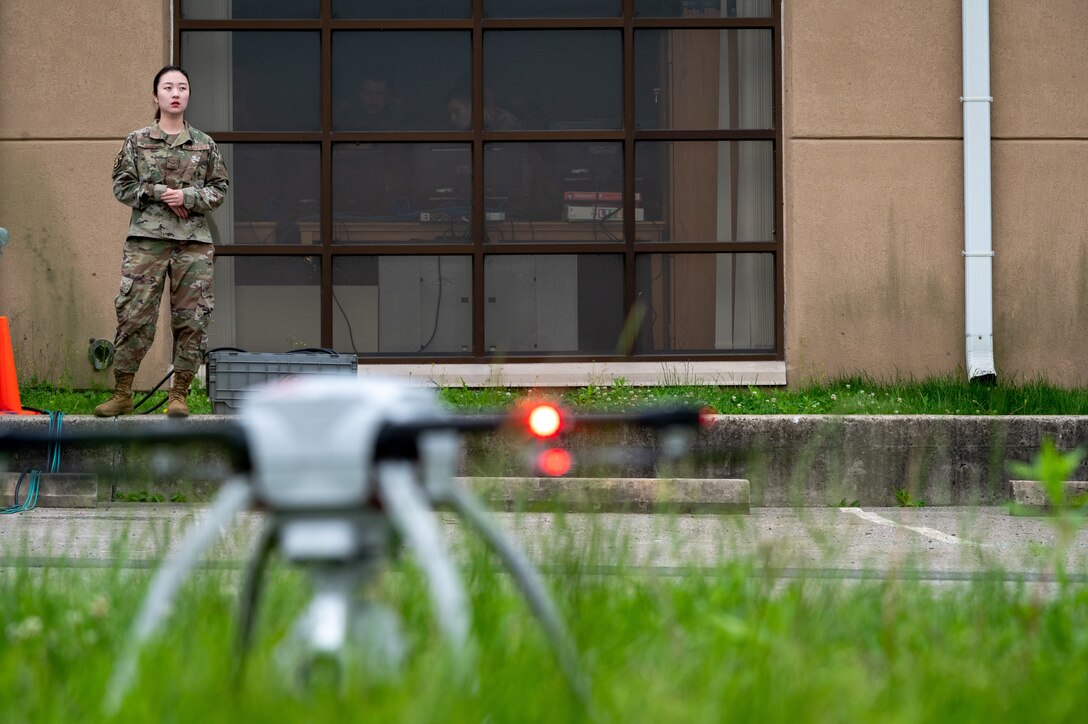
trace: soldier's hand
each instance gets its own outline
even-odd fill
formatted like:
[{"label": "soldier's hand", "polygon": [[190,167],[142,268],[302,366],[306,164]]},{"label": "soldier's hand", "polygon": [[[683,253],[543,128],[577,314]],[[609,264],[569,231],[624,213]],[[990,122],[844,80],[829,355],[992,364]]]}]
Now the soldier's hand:
[{"label": "soldier's hand", "polygon": [[189,211],[183,206],[169,206],[168,208],[178,216],[183,219],[187,219],[189,216]]},{"label": "soldier's hand", "polygon": [[174,209],[179,207],[183,207],[184,201],[184,193],[182,189],[167,189],[164,193],[163,191],[161,198],[162,202]]}]

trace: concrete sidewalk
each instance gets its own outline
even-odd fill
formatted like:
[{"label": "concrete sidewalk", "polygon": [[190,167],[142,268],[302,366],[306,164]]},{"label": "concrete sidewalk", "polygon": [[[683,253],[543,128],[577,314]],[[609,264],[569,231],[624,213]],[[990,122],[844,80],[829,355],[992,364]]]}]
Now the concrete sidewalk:
[{"label": "concrete sidewalk", "polygon": [[[663,569],[714,566],[740,558],[757,561],[775,575],[791,569],[816,577],[859,577],[869,574],[956,580],[991,571],[1006,571],[1012,578],[1045,579],[1052,571],[1056,530],[1050,519],[1012,517],[1001,507],[925,509],[883,508],[756,508],[749,516],[601,514],[495,513],[495,518],[538,564],[546,565],[573,557],[581,560],[591,548],[595,565],[624,564]],[[37,510],[0,518],[0,565],[138,564],[143,561],[150,565],[177,546],[185,532],[207,514],[205,505],[111,504],[92,510]],[[264,518],[261,513],[242,513],[209,554],[211,559],[239,569],[252,550]],[[1065,554],[1069,572],[1078,576],[1088,575],[1088,529],[1083,527]],[[455,516],[441,512],[439,518],[448,540],[456,542],[468,534]]]}]

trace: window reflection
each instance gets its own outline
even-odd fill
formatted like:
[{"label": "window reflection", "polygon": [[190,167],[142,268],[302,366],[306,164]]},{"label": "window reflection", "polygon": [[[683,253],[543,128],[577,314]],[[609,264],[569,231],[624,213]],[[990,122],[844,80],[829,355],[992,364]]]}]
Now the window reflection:
[{"label": "window reflection", "polygon": [[544,144],[520,143],[492,143],[485,145],[484,158],[484,202],[489,221],[522,220],[527,219],[544,220],[557,218],[559,205],[558,190],[554,177],[554,171],[549,163]]},{"label": "window reflection", "polygon": [[[472,157],[470,144],[385,143],[355,144],[344,143],[333,146],[333,243],[448,241],[466,242],[471,240]],[[311,234],[316,239],[319,231],[317,223],[303,227],[303,238]]]},{"label": "window reflection", "polygon": [[678,351],[735,351],[770,352],[774,350],[775,325],[774,292],[774,255],[767,253],[724,253],[720,254],[659,254],[639,255],[636,259],[637,292],[636,311],[642,320],[637,343],[638,351],[644,353]]},{"label": "window reflection", "polygon": [[411,220],[416,207],[414,177],[415,172],[413,148],[412,144],[388,143],[338,144],[333,147],[333,190],[334,220],[339,221],[368,220]]},{"label": "window reflection", "polygon": [[471,14],[471,0],[332,0],[332,18],[337,19],[414,19],[469,18]]},{"label": "window reflection", "polygon": [[[496,142],[485,145],[484,162],[485,203],[487,239],[491,242],[512,242],[623,241],[622,217],[622,143],[608,141],[601,142]],[[640,197],[636,197],[636,220],[645,221]]]},{"label": "window reflection", "polygon": [[635,17],[684,17],[769,18],[773,16],[773,3],[778,0],[634,0]]},{"label": "window reflection", "polygon": [[641,142],[636,145],[636,192],[644,199],[646,218],[661,220],[664,225],[662,241],[773,241],[775,236],[774,223],[774,166],[773,143],[769,141],[677,142]]},{"label": "window reflection", "polygon": [[568,18],[617,17],[620,13],[622,0],[484,0],[484,16],[491,18]]},{"label": "window reflection", "polygon": [[485,258],[485,346],[488,355],[560,353],[613,353],[621,343],[620,335],[623,324],[623,257],[618,255],[565,254],[561,255],[492,255]]},{"label": "window reflection", "polygon": [[492,108],[492,120],[485,116],[485,128],[492,130],[515,130],[511,127],[535,130],[616,129],[621,128],[622,106],[622,36],[619,30],[536,30],[530,31],[487,31],[484,35],[484,61],[485,107]]},{"label": "window reflection", "polygon": [[235,347],[254,352],[286,352],[296,349],[320,346],[320,257],[229,257],[219,256],[215,262],[214,293],[216,303],[209,335],[209,348]]},{"label": "window reflection", "polygon": [[470,33],[462,31],[341,31],[333,34],[333,131],[377,131],[442,130],[450,127],[447,103],[448,94],[462,82],[466,87],[471,63]]},{"label": "window reflection", "polygon": [[770,30],[635,30],[635,105],[636,127],[643,129],[673,128],[677,129],[700,128],[745,129],[773,127],[773,44]]},{"label": "window reflection", "polygon": [[466,355],[471,353],[472,291],[471,256],[413,256],[367,256],[335,257],[333,263],[334,318],[333,323],[334,348],[339,351],[359,354],[426,355],[454,354]]},{"label": "window reflection", "polygon": [[320,0],[181,0],[181,14],[184,19],[299,19],[319,17]]},{"label": "window reflection", "polygon": [[182,55],[192,82],[192,96],[186,118],[195,126],[206,131],[320,131],[319,75],[319,33],[295,31],[195,31],[181,33]]},{"label": "window reflection", "polygon": [[320,208],[320,147],[316,144],[218,144],[231,178],[231,187],[226,201],[211,214],[220,244],[299,244],[299,224],[308,221],[317,221]]},{"label": "window reflection", "polygon": [[455,216],[468,218],[471,212],[472,182],[472,165],[471,146],[467,144],[416,145],[414,156],[416,203],[420,212],[434,216]]}]

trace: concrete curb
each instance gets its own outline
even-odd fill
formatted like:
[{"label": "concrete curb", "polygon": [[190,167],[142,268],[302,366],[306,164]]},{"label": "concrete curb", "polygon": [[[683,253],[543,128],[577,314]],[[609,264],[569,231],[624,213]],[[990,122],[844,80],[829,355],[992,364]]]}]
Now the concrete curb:
[{"label": "concrete curb", "polygon": [[[1012,480],[1012,503],[1025,512],[1047,513],[1052,511],[1051,503],[1043,485],[1040,481],[1026,480]],[[1063,484],[1063,490],[1066,500],[1081,496],[1088,496],[1088,481],[1068,481]]]},{"label": "concrete curb", "polygon": [[[98,495],[98,480],[96,475],[72,473],[41,473],[37,507],[50,508],[92,508],[96,506]],[[12,504],[16,485],[20,477],[20,473],[0,473],[0,503],[5,507]],[[19,492],[19,501],[24,502],[27,493],[29,481],[29,476],[23,482]]]},{"label": "concrete curb", "polygon": [[[599,434],[576,431],[563,439],[575,462],[571,477],[642,480],[661,476],[674,479],[749,480],[751,507],[824,507],[845,500],[869,507],[896,507],[896,491],[905,490],[928,506],[1003,505],[1013,499],[1009,462],[1032,460],[1047,437],[1060,449],[1068,450],[1088,443],[1088,416],[909,416],[721,415],[693,438],[691,456],[665,472],[654,465],[660,440],[647,431],[624,428]],[[156,451],[146,447],[120,445],[85,449],[64,446],[60,470],[98,474],[100,500],[109,500],[120,493],[147,490],[169,497],[178,494],[193,502],[212,497],[227,467],[226,452],[210,444]],[[514,478],[527,475],[525,443],[514,434],[478,434],[466,436],[459,474],[466,477]],[[171,425],[198,428],[218,425],[235,418],[203,414],[178,421],[159,416],[129,416],[107,420],[75,415],[64,418],[64,431],[131,431]],[[49,420],[43,416],[0,416],[0,433],[14,428],[45,433]],[[14,451],[9,470],[44,467],[46,455],[45,447]],[[1088,457],[1071,476],[1088,481]]]},{"label": "concrete curb", "polygon": [[498,478],[460,478],[456,480],[479,495],[493,508],[512,510],[554,510],[558,507],[574,512],[653,512],[750,514],[750,485],[747,479],[640,478],[527,478],[502,477]]}]

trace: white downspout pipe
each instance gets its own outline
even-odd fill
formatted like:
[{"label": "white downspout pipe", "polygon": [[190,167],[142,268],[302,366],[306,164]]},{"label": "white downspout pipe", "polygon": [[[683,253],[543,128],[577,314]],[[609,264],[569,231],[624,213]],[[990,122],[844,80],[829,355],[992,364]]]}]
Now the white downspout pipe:
[{"label": "white downspout pipe", "polygon": [[990,93],[989,50],[989,0],[962,0],[963,62],[963,127],[964,143],[965,305],[966,356],[968,379],[991,383],[996,382],[993,337],[991,151],[990,109],[993,99]]}]

